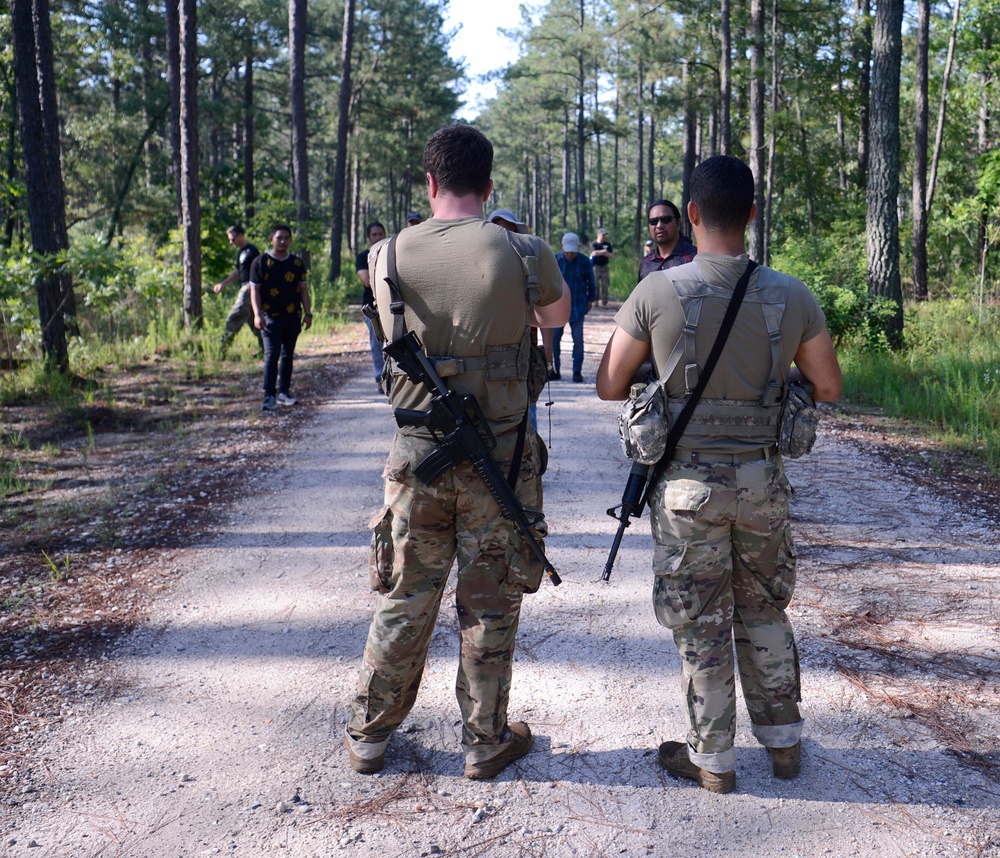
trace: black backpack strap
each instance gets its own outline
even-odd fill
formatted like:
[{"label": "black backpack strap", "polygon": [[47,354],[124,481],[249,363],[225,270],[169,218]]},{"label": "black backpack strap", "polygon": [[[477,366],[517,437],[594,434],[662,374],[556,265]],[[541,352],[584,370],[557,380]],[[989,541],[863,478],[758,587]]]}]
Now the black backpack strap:
[{"label": "black backpack strap", "polygon": [[[654,467],[650,474],[640,508],[644,505],[649,506],[652,493],[658,480],[668,465],[688,423],[707,385],[725,345],[745,295],[751,275],[758,265],[755,261],[750,260],[746,269],[735,287],[717,336],[704,367],[700,373],[697,385],[691,393],[668,435],[664,454]],[[663,379],[664,386],[667,379]]]}]

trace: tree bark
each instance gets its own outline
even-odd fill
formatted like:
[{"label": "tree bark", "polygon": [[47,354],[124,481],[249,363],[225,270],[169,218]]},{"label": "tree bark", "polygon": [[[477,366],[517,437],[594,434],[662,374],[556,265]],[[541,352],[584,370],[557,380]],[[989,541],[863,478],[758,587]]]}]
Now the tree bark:
[{"label": "tree bark", "polygon": [[636,190],[637,188],[635,226],[633,240],[636,251],[638,254],[643,246],[642,234],[645,220],[643,161],[644,131],[643,100],[643,69],[641,56],[638,65],[638,77],[636,89],[637,105],[637,150],[636,173]]},{"label": "tree bark", "polygon": [[731,32],[731,0],[721,0],[720,20],[720,45],[721,49],[719,130],[718,137],[720,154],[731,155],[731,79],[732,57]]},{"label": "tree bark", "polygon": [[[48,0],[10,0],[11,30],[14,52],[14,72],[32,245],[37,254],[48,259],[67,248],[60,154],[58,146],[58,117],[54,104],[48,104],[47,88],[53,86],[48,96],[54,96],[52,52]],[[72,297],[71,280],[52,271],[53,266],[46,264],[36,277],[34,284],[39,310],[43,354],[47,365],[51,370],[66,373],[69,368],[67,333],[68,302]],[[43,115],[46,108],[53,112],[48,116]]]},{"label": "tree bark", "polygon": [[877,8],[873,37],[872,93],[871,104],[871,149],[869,179],[867,191],[867,240],[868,286],[870,294],[887,299],[894,307],[894,313],[886,323],[885,332],[889,345],[896,349],[902,346],[903,318],[899,254],[900,247],[897,210],[900,146],[899,117],[900,69],[902,45],[901,29],[903,13],[903,0],[881,0]]},{"label": "tree bark", "polygon": [[920,301],[928,297],[927,262],[927,216],[926,203],[927,181],[928,125],[928,72],[930,0],[918,0],[918,18],[916,36],[914,111],[914,145],[912,191],[912,209],[913,225],[911,245],[912,261],[912,278],[915,297]]},{"label": "tree bark", "polygon": [[765,206],[763,213],[763,232],[764,244],[762,257],[759,261],[765,265],[770,265],[770,233],[775,180],[777,147],[777,124],[774,118],[778,114],[781,96],[781,86],[779,58],[780,54],[779,47],[781,40],[778,25],[778,0],[772,0],[771,45],[771,91],[770,108],[772,120],[768,135],[767,174],[764,196]]},{"label": "tree bark", "polygon": [[353,39],[355,0],[345,0],[343,26],[341,76],[338,106],[339,113],[338,121],[337,147],[334,171],[332,208],[330,283],[339,278],[341,267],[341,252],[343,233],[343,220],[349,133],[352,84],[351,79],[351,62]]},{"label": "tree bark", "polygon": [[200,329],[203,323],[201,269],[201,237],[197,85],[198,81],[196,0],[180,0],[178,9],[180,74],[178,119],[180,127],[181,224],[183,237],[184,305],[185,325],[188,330]]},{"label": "tree bark", "polygon": [[289,50],[291,126],[294,198],[296,206],[296,218],[301,227],[310,217],[309,175],[307,149],[305,86],[305,53],[307,18],[307,0],[289,0]]},{"label": "tree bark", "polygon": [[856,15],[860,20],[860,26],[856,40],[855,61],[858,71],[858,98],[859,112],[857,160],[857,174],[858,186],[864,190],[866,184],[869,165],[870,137],[870,116],[872,47],[871,6],[870,0],[857,0]]},{"label": "tree bark", "polygon": [[948,88],[954,61],[955,47],[960,16],[961,0],[955,0],[946,62],[942,82],[934,149],[928,183],[926,203],[926,211],[931,211],[936,184],[937,170],[939,162],[943,139],[943,131],[946,112]]},{"label": "tree bark", "polygon": [[170,108],[169,138],[171,153],[176,214],[178,226],[182,225],[181,201],[182,197],[181,184],[181,149],[179,112],[181,103],[180,88],[181,68],[179,40],[180,36],[179,11],[179,0],[165,0],[165,36],[167,59],[167,80]]},{"label": "tree bark", "polygon": [[764,56],[764,11],[763,0],[751,0],[750,23],[751,54],[750,63],[750,143],[749,164],[755,180],[755,201],[757,208],[757,215],[749,225],[748,250],[751,259],[763,261],[764,247],[764,200],[765,158],[764,121],[765,97],[764,75],[765,71]]},{"label": "tree bark", "polygon": [[244,219],[249,223],[255,215],[255,195],[254,172],[255,151],[254,128],[254,73],[252,37],[248,35],[244,64],[243,109],[243,147],[242,152],[244,196]]}]

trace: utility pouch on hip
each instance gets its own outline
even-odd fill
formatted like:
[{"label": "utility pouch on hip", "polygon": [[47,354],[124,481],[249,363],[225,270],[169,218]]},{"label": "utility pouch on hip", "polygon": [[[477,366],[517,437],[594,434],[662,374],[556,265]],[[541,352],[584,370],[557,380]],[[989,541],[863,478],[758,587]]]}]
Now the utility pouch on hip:
[{"label": "utility pouch on hip", "polygon": [[619,417],[619,430],[622,447],[626,456],[638,464],[647,465],[656,464],[663,457],[670,428],[670,417],[666,405],[663,389],[659,381],[654,380],[644,384],[633,384],[628,399],[623,403]]},{"label": "utility pouch on hip", "polygon": [[798,458],[810,452],[816,439],[819,416],[813,397],[814,387],[811,383],[794,381],[788,384],[780,418],[778,438],[778,450],[781,455],[791,458]]},{"label": "utility pouch on hip", "polygon": [[529,353],[529,360],[527,382],[528,397],[530,402],[535,403],[541,395],[547,382],[547,369],[546,360],[543,350],[537,345],[531,343]]},{"label": "utility pouch on hip", "polygon": [[369,559],[369,576],[372,590],[383,594],[388,593],[391,587],[394,554],[392,539],[392,513],[388,507],[384,507],[369,521],[369,526],[372,531],[371,544]]}]

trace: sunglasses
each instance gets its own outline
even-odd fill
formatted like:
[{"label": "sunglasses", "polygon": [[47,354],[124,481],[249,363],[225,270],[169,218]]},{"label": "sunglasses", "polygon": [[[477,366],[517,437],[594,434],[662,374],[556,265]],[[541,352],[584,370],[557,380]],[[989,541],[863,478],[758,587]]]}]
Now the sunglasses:
[{"label": "sunglasses", "polygon": [[678,218],[671,215],[667,216],[653,217],[648,220],[648,224],[650,227],[654,227],[658,224],[668,225]]}]

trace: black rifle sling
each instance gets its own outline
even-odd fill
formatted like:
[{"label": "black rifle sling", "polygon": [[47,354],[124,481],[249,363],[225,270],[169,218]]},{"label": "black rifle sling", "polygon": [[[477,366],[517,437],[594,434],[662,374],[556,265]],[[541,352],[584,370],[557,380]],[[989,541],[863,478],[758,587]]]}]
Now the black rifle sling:
[{"label": "black rifle sling", "polygon": [[[395,244],[398,234],[394,234],[389,240],[386,246],[386,275],[384,279],[389,288],[390,294],[390,310],[393,316],[393,327],[391,343],[401,340],[407,331],[404,314],[405,304],[398,286],[398,274],[396,264]],[[518,436],[510,469],[507,475],[507,481],[511,488],[515,487],[523,455],[528,413],[526,411],[518,428]]]},{"label": "black rifle sling", "polygon": [[[755,261],[750,260],[746,269],[735,287],[715,341],[704,366],[699,374],[699,381],[691,393],[668,435],[664,454],[651,471],[639,509],[650,504],[651,496],[658,480],[668,465],[688,423],[707,385],[725,345],[732,328],[746,292],[750,278],[758,265]],[[665,396],[666,379],[663,379]]]}]

